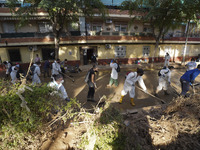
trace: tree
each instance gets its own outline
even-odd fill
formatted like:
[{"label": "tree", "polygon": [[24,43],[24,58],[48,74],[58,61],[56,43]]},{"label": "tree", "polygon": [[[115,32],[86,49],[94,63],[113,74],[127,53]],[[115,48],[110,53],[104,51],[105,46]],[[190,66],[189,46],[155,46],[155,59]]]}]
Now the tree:
[{"label": "tree", "polygon": [[182,14],[183,12],[182,18],[183,22],[187,23],[186,30],[186,39],[183,53],[183,57],[182,62],[185,63],[185,58],[187,47],[188,36],[189,34],[190,21],[194,21],[197,25],[199,20],[198,18],[200,11],[200,0],[183,0],[182,3]]},{"label": "tree", "polygon": [[154,59],[158,49],[161,38],[165,35],[167,31],[171,28],[177,27],[181,22],[181,0],[126,0],[121,5],[123,9],[127,9],[129,10],[129,14],[132,15],[133,10],[139,11],[147,14],[145,15],[144,19],[143,17],[144,21],[150,22],[152,28],[153,36],[154,37],[156,42],[154,52],[152,58],[153,56],[152,62],[154,62]]},{"label": "tree", "polygon": [[94,14],[98,14],[101,16],[105,16],[106,12],[105,10],[105,6],[103,4],[100,0],[27,0],[26,2],[30,4],[24,7],[20,7],[19,9],[15,9],[15,7],[18,2],[18,0],[9,0],[9,5],[13,12],[19,16],[21,17],[21,21],[23,22],[28,20],[30,16],[37,12],[38,9],[42,9],[48,13],[49,20],[50,20],[52,24],[54,37],[55,47],[55,59],[59,58],[59,54],[60,40],[61,33],[64,27],[65,26],[70,24],[74,22],[78,22],[80,14],[82,16],[88,16],[92,17]]}]

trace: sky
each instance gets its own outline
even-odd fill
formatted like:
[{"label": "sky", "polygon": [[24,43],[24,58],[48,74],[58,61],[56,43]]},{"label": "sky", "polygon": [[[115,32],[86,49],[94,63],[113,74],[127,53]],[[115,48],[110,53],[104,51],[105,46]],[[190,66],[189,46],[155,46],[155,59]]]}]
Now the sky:
[{"label": "sky", "polygon": [[106,5],[112,5],[112,1],[114,6],[115,4],[115,6],[118,5],[118,7],[121,3],[122,2],[125,0],[100,0]]}]

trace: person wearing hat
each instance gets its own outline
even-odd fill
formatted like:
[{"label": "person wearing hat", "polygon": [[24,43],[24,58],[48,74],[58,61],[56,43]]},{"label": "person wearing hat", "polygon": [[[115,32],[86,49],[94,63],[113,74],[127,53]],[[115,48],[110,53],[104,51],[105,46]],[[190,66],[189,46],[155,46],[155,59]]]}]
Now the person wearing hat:
[{"label": "person wearing hat", "polygon": [[180,79],[182,92],[179,94],[182,96],[187,97],[186,93],[190,90],[189,89],[190,85],[191,85],[193,84],[195,79],[200,73],[200,64],[199,64],[196,69],[191,70],[187,71],[182,75]]},{"label": "person wearing hat", "polygon": [[158,74],[159,78],[159,84],[156,90],[155,96],[157,96],[158,92],[162,90],[162,89],[164,90],[164,94],[166,95],[170,95],[169,94],[167,91],[168,85],[167,83],[171,84],[171,69],[174,68],[170,66],[169,68],[168,68],[164,66],[163,69],[160,70]]},{"label": "person wearing hat", "polygon": [[52,75],[53,77],[57,75],[61,72],[60,61],[60,59],[58,59],[55,61],[54,62],[52,65]]},{"label": "person wearing hat", "polygon": [[9,70],[10,67],[12,67],[11,63],[8,61],[4,61],[3,64],[5,65],[6,73],[6,77],[8,77],[10,73]]},{"label": "person wearing hat", "polygon": [[88,79],[87,83],[89,87],[89,89],[87,97],[87,101],[97,102],[94,100],[95,88],[97,88],[95,81],[95,72],[98,72],[98,69],[96,65],[92,65],[94,66],[89,70],[88,74],[89,73]]},{"label": "person wearing hat", "polygon": [[63,77],[61,74],[57,74],[59,75],[55,75],[55,78],[54,76],[53,81],[48,84],[48,86],[56,90],[52,93],[54,94],[58,94],[63,100],[70,101],[70,98],[69,98],[65,88],[63,85],[64,82]]},{"label": "person wearing hat", "polygon": [[165,61],[164,66],[167,66],[168,68],[170,59],[171,58],[168,52],[167,52],[165,56]]},{"label": "person wearing hat", "polygon": [[12,81],[11,81],[14,85],[17,80],[17,72],[19,69],[19,64],[18,64],[14,66],[12,66],[10,75],[11,77],[11,78]]},{"label": "person wearing hat", "polygon": [[41,81],[39,76],[41,75],[40,66],[40,62],[37,62],[33,64],[33,68],[34,67],[32,81],[32,85],[39,84],[41,83]]},{"label": "person wearing hat", "polygon": [[117,71],[118,65],[115,60],[111,60],[110,67],[112,68],[110,80],[108,85],[107,86],[107,87],[111,87],[114,82],[116,88],[118,85],[118,72]]},{"label": "person wearing hat", "polygon": [[197,64],[196,63],[194,58],[192,58],[191,61],[186,64],[187,68],[187,71],[195,69]]},{"label": "person wearing hat", "polygon": [[133,107],[135,105],[134,101],[135,91],[135,84],[138,80],[139,84],[144,91],[147,92],[147,90],[143,80],[142,77],[144,73],[143,69],[137,68],[137,72],[130,72],[127,76],[125,81],[123,90],[121,92],[121,97],[119,102],[121,105],[124,96],[129,92],[129,95],[131,99],[131,103]]}]

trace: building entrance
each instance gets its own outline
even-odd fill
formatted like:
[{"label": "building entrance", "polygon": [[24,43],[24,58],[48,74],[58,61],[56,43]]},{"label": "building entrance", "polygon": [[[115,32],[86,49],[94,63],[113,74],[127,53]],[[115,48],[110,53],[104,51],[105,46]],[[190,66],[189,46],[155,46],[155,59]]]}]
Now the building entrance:
[{"label": "building entrance", "polygon": [[97,57],[97,47],[80,47],[80,57],[81,65],[87,65],[92,63],[92,60],[91,60],[94,53]]}]

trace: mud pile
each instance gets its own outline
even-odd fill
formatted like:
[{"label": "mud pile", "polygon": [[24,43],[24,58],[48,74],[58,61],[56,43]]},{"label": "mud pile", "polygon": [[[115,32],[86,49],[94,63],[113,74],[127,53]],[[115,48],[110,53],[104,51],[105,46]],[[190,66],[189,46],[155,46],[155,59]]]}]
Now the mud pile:
[{"label": "mud pile", "polygon": [[150,107],[143,108],[142,110],[139,110],[137,114],[130,114],[125,116],[125,122],[126,126],[124,129],[125,134],[127,138],[127,143],[125,149],[143,149],[147,150],[158,149],[163,149],[161,150],[168,149],[173,150],[177,149],[184,150],[199,150],[200,144],[200,93],[199,89],[196,94],[189,97],[190,98],[185,98],[179,97],[173,100],[170,104],[166,105]]}]

